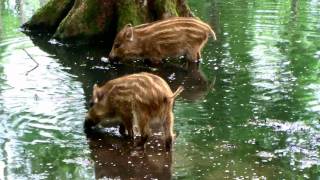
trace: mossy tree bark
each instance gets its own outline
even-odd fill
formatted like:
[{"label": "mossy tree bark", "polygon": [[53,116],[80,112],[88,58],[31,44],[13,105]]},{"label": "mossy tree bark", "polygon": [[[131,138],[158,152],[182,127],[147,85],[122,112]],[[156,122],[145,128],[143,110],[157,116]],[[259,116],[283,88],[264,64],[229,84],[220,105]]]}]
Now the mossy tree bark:
[{"label": "mossy tree bark", "polygon": [[105,41],[112,40],[117,32],[125,25],[129,23],[136,25],[161,19],[164,19],[173,16],[192,16],[191,12],[185,0],[50,0],[47,4],[36,12],[29,21],[24,24],[23,27],[31,32],[48,32],[52,33],[53,38],[64,41],[76,41],[95,42],[99,40]]}]

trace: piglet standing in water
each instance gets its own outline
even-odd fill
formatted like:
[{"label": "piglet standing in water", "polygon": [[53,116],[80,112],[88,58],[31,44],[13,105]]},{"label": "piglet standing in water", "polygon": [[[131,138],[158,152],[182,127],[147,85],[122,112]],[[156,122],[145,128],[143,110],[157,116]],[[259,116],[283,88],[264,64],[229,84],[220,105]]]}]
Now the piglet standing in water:
[{"label": "piglet standing in water", "polygon": [[87,114],[84,125],[86,131],[87,130],[106,119],[108,121],[112,121],[112,119],[120,119],[121,124],[120,127],[120,133],[124,135],[126,130],[130,138],[140,134],[141,136],[141,140],[138,145],[143,145],[151,134],[149,123],[157,122],[162,125],[165,137],[166,145],[167,150],[171,148],[173,136],[174,136],[173,132],[174,116],[172,112],[175,98],[184,90],[181,86],[173,93],[167,83],[161,77],[148,73],[136,73],[138,74],[133,74],[114,79],[109,81],[101,87],[94,84],[92,101],[92,105]]},{"label": "piglet standing in water", "polygon": [[216,35],[209,25],[197,19],[190,17],[173,17],[168,19],[140,25],[133,27],[129,24],[124,27],[116,36],[112,49],[109,55],[110,60],[126,61],[141,58],[150,60],[152,64],[157,64],[161,63],[163,59],[170,57],[174,58],[184,56],[189,62],[197,62],[201,57],[201,51],[211,34],[216,41]]}]

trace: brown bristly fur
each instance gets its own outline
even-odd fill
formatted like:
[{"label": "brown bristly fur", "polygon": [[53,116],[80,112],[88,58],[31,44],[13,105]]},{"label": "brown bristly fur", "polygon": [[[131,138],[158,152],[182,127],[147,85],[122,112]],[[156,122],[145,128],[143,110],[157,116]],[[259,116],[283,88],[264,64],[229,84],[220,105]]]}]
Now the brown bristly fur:
[{"label": "brown bristly fur", "polygon": [[94,103],[87,113],[86,124],[95,125],[105,119],[120,118],[123,125],[127,131],[129,136],[132,137],[140,133],[141,135],[141,145],[144,144],[150,134],[150,123],[158,119],[163,126],[165,138],[168,149],[171,145],[173,136],[173,127],[174,119],[172,110],[175,98],[183,91],[183,87],[181,86],[173,93],[167,83],[163,79],[156,75],[148,73],[138,73],[121,77],[108,82],[101,87],[94,86],[92,99]]},{"label": "brown bristly fur", "polygon": [[211,34],[216,41],[216,35],[210,26],[198,19],[190,17],[174,17],[168,19],[140,25],[132,28],[129,24],[121,30],[117,35],[113,46],[109,56],[111,60],[117,58],[121,61],[131,60],[137,58],[149,59],[152,63],[156,64],[160,63],[164,59],[170,57],[176,57],[185,56],[186,59],[190,61],[198,61],[201,57],[201,51]]}]

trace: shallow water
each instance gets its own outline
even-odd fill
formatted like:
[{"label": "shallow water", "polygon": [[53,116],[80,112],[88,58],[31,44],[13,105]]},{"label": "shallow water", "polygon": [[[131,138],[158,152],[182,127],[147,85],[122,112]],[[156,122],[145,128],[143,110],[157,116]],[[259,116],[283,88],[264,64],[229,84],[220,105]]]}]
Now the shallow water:
[{"label": "shallow water", "polygon": [[[210,40],[203,51],[203,61],[199,69],[192,67],[185,69],[182,65],[170,63],[158,68],[150,68],[140,64],[128,65],[111,65],[102,61],[107,52],[103,44],[92,47],[78,47],[62,45],[43,36],[31,39],[18,31],[19,26],[29,18],[45,1],[30,0],[24,1],[10,1],[2,0],[0,4],[0,163],[0,179],[62,179],[127,178],[190,179],[220,179],[224,178],[243,179],[282,179],[301,178],[318,179],[320,174],[320,47],[320,2],[316,0],[302,1],[251,1],[229,0],[223,1],[188,0],[195,14],[213,26],[219,41]],[[151,71],[165,78],[174,90],[182,83],[186,89],[175,104],[175,130],[178,134],[172,154],[164,151],[160,139],[152,138],[145,153],[132,149],[132,144],[119,136],[117,127],[106,128],[103,135],[93,135],[87,138],[83,131],[82,126],[93,85],[122,75],[140,71]]]}]

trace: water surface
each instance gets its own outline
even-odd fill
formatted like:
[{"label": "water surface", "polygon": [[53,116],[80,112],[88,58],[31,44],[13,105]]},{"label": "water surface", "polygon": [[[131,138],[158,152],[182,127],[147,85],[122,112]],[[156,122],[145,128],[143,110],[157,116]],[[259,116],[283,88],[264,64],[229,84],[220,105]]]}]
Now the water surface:
[{"label": "water surface", "polygon": [[[127,178],[188,179],[220,179],[224,178],[241,179],[289,179],[293,178],[312,179],[319,178],[320,172],[320,45],[320,2],[316,0],[300,1],[278,1],[258,0],[250,1],[230,0],[223,1],[188,0],[196,15],[212,26],[217,33],[218,41],[209,40],[203,52],[203,61],[200,66],[187,69],[180,63],[168,63],[158,68],[152,68],[138,63],[133,65],[111,65],[103,61],[108,52],[103,45],[86,47],[60,44],[44,36],[30,38],[19,31],[19,26],[29,18],[45,1],[32,0],[20,1],[2,0],[0,4],[0,173],[0,179],[62,179]],[[172,154],[164,151],[161,141],[156,137],[151,139],[146,152],[139,152],[132,148],[132,144],[119,136],[117,127],[103,129],[104,134],[91,135],[88,139],[83,132],[82,125],[94,83],[100,83],[122,75],[142,71],[149,71],[166,78],[173,90],[182,84],[186,89],[175,104],[175,130],[178,134]]]}]

